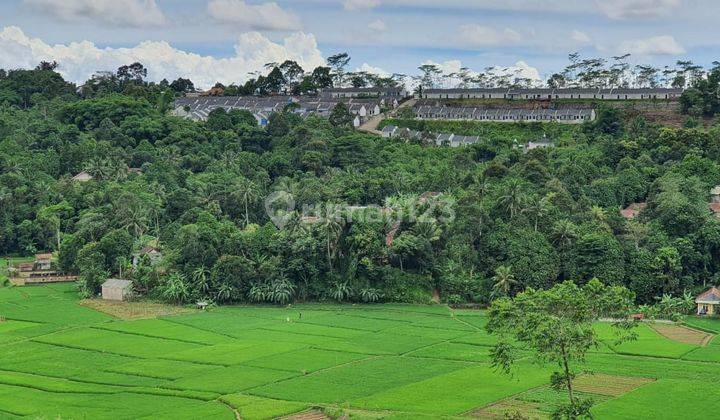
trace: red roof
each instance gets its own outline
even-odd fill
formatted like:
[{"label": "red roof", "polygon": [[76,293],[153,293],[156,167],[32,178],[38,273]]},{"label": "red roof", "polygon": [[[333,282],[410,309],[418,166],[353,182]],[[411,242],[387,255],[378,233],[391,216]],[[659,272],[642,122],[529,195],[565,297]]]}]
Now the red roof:
[{"label": "red roof", "polygon": [[696,302],[700,301],[709,302],[720,302],[720,291],[716,287],[712,287],[695,298]]},{"label": "red roof", "polygon": [[709,206],[710,210],[714,213],[720,213],[720,203],[719,203],[711,202],[713,203],[709,203]]}]

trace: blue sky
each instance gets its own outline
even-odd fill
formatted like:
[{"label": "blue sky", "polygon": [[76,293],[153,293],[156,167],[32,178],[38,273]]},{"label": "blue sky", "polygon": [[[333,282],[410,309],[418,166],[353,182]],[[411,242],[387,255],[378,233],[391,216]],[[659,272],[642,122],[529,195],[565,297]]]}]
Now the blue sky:
[{"label": "blue sky", "polygon": [[351,67],[410,73],[427,60],[443,64],[449,70],[462,65],[478,70],[491,66],[515,66],[519,61],[543,77],[565,66],[568,52],[578,51],[584,56],[610,56],[630,52],[634,62],[663,65],[687,58],[704,65],[720,58],[720,2],[708,0],[503,0],[276,0],[272,2],[256,0],[7,0],[0,4],[0,68],[29,66],[38,58],[56,58],[68,77],[79,80],[95,70],[111,69],[118,63],[135,57],[146,60],[152,77],[172,77],[185,71],[205,84],[214,79],[223,81],[242,80],[264,60],[273,61],[285,57],[301,59],[307,66],[313,66],[332,53],[346,50],[352,57]]}]

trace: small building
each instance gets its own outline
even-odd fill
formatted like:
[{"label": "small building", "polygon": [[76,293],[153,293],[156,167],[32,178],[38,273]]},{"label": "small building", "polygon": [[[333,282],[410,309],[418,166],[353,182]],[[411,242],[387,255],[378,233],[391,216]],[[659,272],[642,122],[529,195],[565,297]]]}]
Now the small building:
[{"label": "small building", "polygon": [[697,305],[697,315],[712,315],[717,314],[720,304],[720,291],[716,287],[712,287],[703,293],[696,297],[695,302]]},{"label": "small building", "polygon": [[625,208],[620,211],[621,216],[626,219],[630,220],[635,218],[642,211],[647,207],[647,203],[642,202],[640,203],[631,203]]},{"label": "small building", "polygon": [[393,137],[398,129],[398,127],[393,125],[386,125],[381,131],[381,136],[385,138],[389,138]]},{"label": "small building", "polygon": [[536,149],[549,148],[554,146],[552,142],[546,139],[541,139],[537,141],[530,141],[523,146],[523,151],[524,153],[528,153],[528,152]]},{"label": "small building", "polygon": [[91,175],[86,171],[82,171],[74,176],[73,178],[72,176],[72,181],[79,182],[87,182],[93,179],[93,176]]},{"label": "small building", "polygon": [[102,284],[102,299],[106,300],[121,301],[126,301],[131,297],[133,288],[133,282],[129,280],[117,279],[109,279]]},{"label": "small building", "polygon": [[158,249],[152,246],[145,246],[139,251],[133,254],[133,267],[137,267],[143,257],[147,256],[149,260],[151,265],[154,265],[162,259],[162,253]]},{"label": "small building", "polygon": [[34,270],[41,271],[46,271],[51,269],[52,255],[51,253],[45,253],[41,254],[36,254],[35,259],[34,266]]},{"label": "small building", "polygon": [[34,269],[34,263],[30,262],[28,263],[19,263],[17,267],[17,269],[21,272],[32,272]]}]

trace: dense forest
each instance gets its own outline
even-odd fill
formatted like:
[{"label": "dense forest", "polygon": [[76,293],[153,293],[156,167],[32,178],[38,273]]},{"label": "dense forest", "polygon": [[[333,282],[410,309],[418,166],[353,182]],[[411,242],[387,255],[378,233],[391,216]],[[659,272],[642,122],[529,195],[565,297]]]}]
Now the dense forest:
[{"label": "dense forest", "polygon": [[[441,147],[357,133],[337,111],[331,120],[313,117],[304,120],[289,112],[273,114],[266,128],[259,128],[249,113],[214,111],[205,123],[167,116],[168,105],[193,84],[189,81],[145,83],[142,68],[127,67],[115,74],[93,79],[80,88],[64,81],[48,62],[36,69],[0,72],[0,255],[28,255],[38,251],[59,251],[59,270],[80,274],[82,295],[94,295],[107,277],[131,278],[140,294],[179,303],[204,298],[219,302],[286,302],[307,300],[428,302],[435,291],[442,301],[486,303],[496,296],[512,295],[528,287],[545,288],[569,278],[582,285],[595,277],[606,284],[625,285],[635,293],[639,303],[650,303],[663,294],[680,295],[717,282],[720,271],[720,222],[709,209],[710,189],[720,182],[720,127],[672,129],[647,124],[641,117],[625,124],[619,109],[600,109],[598,119],[569,131],[533,124],[483,130],[479,144],[458,148]],[[512,131],[526,133],[524,139],[547,132],[555,147],[522,152]],[[132,255],[148,243],[160,248],[164,257],[156,265],[144,259],[133,269]],[[631,221],[620,216],[619,210],[634,202],[647,202],[647,208]],[[71,178],[84,170],[94,179],[79,183]]]}]

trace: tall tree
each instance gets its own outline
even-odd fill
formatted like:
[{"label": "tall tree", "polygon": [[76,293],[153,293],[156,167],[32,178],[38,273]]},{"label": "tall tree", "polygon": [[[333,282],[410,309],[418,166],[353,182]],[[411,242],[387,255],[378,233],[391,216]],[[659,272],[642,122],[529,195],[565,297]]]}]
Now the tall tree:
[{"label": "tall tree", "polygon": [[588,415],[592,401],[579,398],[573,389],[573,380],[577,374],[578,365],[585,361],[585,356],[590,349],[601,344],[593,324],[604,318],[613,319],[612,326],[618,342],[634,338],[631,330],[634,324],[628,317],[633,305],[634,296],[629,290],[619,286],[606,286],[596,279],[580,287],[569,281],[557,284],[548,290],[528,289],[511,299],[503,298],[493,302],[488,312],[487,332],[500,336],[499,341],[491,351],[492,364],[508,374],[516,360],[515,345],[534,351],[537,361],[555,363],[560,368],[551,375],[551,385],[557,390],[564,390],[568,392],[569,403],[557,407],[553,417],[574,419]]}]

